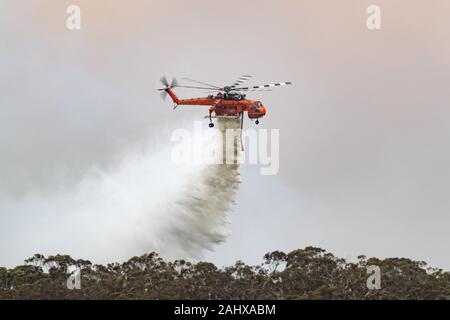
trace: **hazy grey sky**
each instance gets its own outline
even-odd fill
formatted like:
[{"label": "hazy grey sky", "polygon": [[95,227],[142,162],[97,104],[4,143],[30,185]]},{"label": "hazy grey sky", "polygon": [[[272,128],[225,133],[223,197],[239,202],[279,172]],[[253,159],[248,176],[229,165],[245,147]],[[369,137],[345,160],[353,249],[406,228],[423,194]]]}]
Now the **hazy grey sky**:
[{"label": "hazy grey sky", "polygon": [[[16,264],[37,251],[67,250],[82,256],[90,242],[65,241],[59,238],[72,223],[51,215],[43,217],[44,207],[63,207],[63,200],[94,170],[115,174],[118,160],[131,150],[145,149],[150,138],[157,146],[169,144],[170,130],[179,126],[188,127],[206,114],[206,108],[173,111],[169,103],[161,101],[156,90],[160,76],[186,76],[222,85],[248,73],[255,76],[254,84],[276,81],[292,81],[295,86],[257,95],[268,109],[262,128],[280,128],[281,148],[280,174],[273,177],[258,176],[256,168],[244,166],[238,204],[231,215],[233,235],[207,257],[223,264],[239,259],[255,262],[267,251],[274,249],[288,250],[311,245],[321,246],[344,257],[362,254],[381,256],[407,256],[450,269],[450,256],[445,252],[450,242],[450,167],[449,84],[450,72],[450,4],[447,0],[239,1],[124,1],[0,0],[0,218],[0,264]],[[69,32],[65,27],[66,9],[69,4],[79,4],[82,9],[82,30]],[[366,8],[371,4],[380,4],[382,12],[382,30],[374,32],[366,28]],[[128,255],[126,249],[116,256],[113,248],[101,255],[91,257],[103,261]],[[182,97],[192,92],[179,90]],[[81,203],[88,203],[90,199],[76,199]]]}]

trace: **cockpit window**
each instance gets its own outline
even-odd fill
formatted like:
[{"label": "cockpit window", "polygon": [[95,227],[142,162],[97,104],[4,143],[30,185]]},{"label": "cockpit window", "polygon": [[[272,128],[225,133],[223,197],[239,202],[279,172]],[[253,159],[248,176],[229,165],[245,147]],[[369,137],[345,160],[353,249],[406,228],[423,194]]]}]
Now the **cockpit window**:
[{"label": "cockpit window", "polygon": [[262,107],[262,103],[260,101],[256,101],[258,102],[253,103],[251,107],[253,108],[251,109],[253,109],[257,108]]},{"label": "cockpit window", "polygon": [[262,107],[262,103],[258,101],[256,102],[255,102],[251,105],[251,109],[257,112],[259,112],[259,108]]}]

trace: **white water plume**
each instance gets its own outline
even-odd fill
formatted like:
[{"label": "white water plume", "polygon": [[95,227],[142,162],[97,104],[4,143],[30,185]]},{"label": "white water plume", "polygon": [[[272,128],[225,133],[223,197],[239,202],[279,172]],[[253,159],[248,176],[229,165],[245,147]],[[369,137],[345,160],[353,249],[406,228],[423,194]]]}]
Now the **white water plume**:
[{"label": "white water plume", "polygon": [[[0,210],[17,217],[16,221],[26,221],[18,226],[2,225],[0,231],[12,241],[22,244],[18,252],[11,253],[6,242],[0,245],[3,256],[11,254],[25,258],[35,253],[52,254],[64,254],[91,259],[95,262],[105,262],[123,260],[146,252],[157,251],[167,259],[186,258],[201,258],[205,249],[213,249],[214,244],[224,241],[229,233],[229,219],[228,214],[240,181],[239,164],[229,165],[175,165],[170,158],[171,147],[167,146],[156,150],[150,146],[147,151],[139,151],[129,152],[114,169],[90,172],[74,189],[51,193],[45,195],[32,194],[19,202],[11,200],[0,204]],[[219,122],[219,129],[223,130],[239,124],[224,120]],[[221,141],[210,141],[211,146]]]}]

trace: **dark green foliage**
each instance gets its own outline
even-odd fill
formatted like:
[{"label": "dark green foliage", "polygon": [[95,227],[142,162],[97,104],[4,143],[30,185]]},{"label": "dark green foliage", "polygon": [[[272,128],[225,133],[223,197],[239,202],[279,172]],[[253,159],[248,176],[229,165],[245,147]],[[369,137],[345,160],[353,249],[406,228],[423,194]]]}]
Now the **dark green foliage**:
[{"label": "dark green foliage", "polygon": [[[308,247],[287,253],[277,251],[266,254],[263,263],[258,266],[250,266],[240,261],[232,266],[220,269],[211,263],[201,262],[195,264],[182,260],[167,262],[154,253],[133,258],[122,264],[95,265],[85,260],[77,260],[65,255],[49,256],[37,255],[25,261],[25,265],[19,266],[12,269],[0,268],[0,299],[450,299],[450,273],[426,267],[426,263],[402,258],[391,258],[382,260],[360,256],[358,262],[351,263],[339,258],[319,248]],[[376,265],[381,268],[381,290],[367,290],[367,265]],[[73,266],[81,270],[81,290],[68,290],[66,283],[69,271]]]}]

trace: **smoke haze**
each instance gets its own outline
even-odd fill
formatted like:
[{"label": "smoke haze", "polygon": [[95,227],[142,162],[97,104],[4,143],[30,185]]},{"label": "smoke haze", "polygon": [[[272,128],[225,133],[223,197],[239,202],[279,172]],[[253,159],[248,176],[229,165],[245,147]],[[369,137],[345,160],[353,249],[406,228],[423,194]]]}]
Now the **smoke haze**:
[{"label": "smoke haze", "polygon": [[[255,75],[254,85],[282,81],[292,81],[294,86],[250,97],[262,100],[268,111],[260,126],[280,129],[280,175],[262,178],[252,166],[241,166],[242,181],[237,197],[239,203],[232,214],[231,236],[207,258],[227,264],[239,258],[253,263],[270,249],[288,250],[311,245],[321,246],[341,256],[364,254],[380,256],[404,256],[427,261],[436,266],[450,268],[450,257],[445,252],[450,242],[449,145],[450,17],[450,3],[446,0],[378,0],[382,14],[382,31],[372,32],[366,29],[367,7],[375,3],[370,0],[227,1],[196,0],[150,1],[76,0],[82,9],[82,30],[70,33],[66,28],[66,8],[75,1],[31,0],[2,0],[0,4],[0,214],[0,264],[15,264],[44,247],[55,253],[60,250],[78,257],[95,256],[104,262],[110,256],[128,256],[142,253],[134,241],[152,244],[138,228],[147,225],[155,232],[168,222],[156,215],[154,225],[142,223],[138,218],[143,207],[170,202],[171,188],[180,191],[194,171],[172,172],[163,158],[172,129],[188,126],[208,113],[203,108],[179,108],[173,113],[170,104],[161,102],[156,90],[160,76],[186,76],[220,85],[230,83],[243,74]],[[88,219],[77,217],[76,211],[98,215],[92,228],[82,224]],[[222,239],[228,228],[213,231],[212,242]],[[157,180],[164,192],[154,189],[147,180]],[[177,90],[180,97],[191,97],[194,92]],[[193,240],[193,246],[182,251],[197,251],[200,245]],[[91,198],[107,199],[106,193],[114,194],[110,201],[95,201]],[[118,218],[131,207],[127,221]],[[90,238],[94,234],[99,249],[95,249]],[[77,236],[76,228],[90,231]],[[167,185],[160,177],[167,177]]]}]

